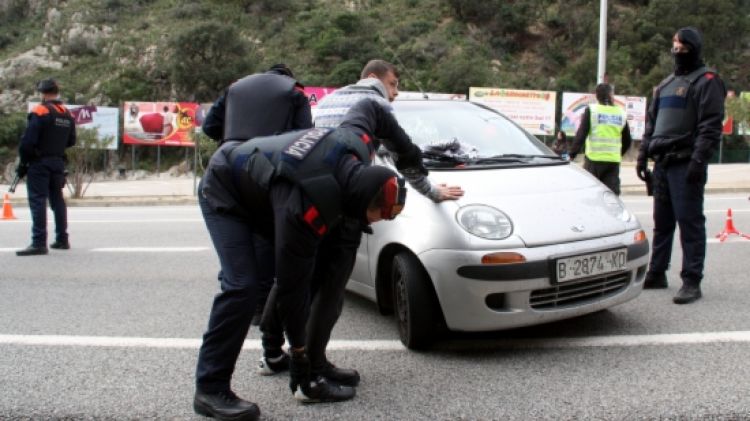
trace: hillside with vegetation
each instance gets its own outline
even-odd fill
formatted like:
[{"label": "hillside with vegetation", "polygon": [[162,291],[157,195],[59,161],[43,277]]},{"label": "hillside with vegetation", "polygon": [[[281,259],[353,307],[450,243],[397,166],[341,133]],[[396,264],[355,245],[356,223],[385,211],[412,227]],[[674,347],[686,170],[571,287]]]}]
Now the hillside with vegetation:
[{"label": "hillside with vegetation", "polygon": [[[401,90],[467,93],[469,85],[561,91],[591,91],[596,84],[599,11],[598,0],[289,0],[0,0],[0,160],[15,156],[15,145],[24,126],[25,101],[35,98],[34,81],[52,76],[61,81],[67,102],[117,106],[128,100],[212,101],[227,84],[240,77],[279,62],[289,64],[303,83],[313,86],[340,86],[356,80],[363,64],[370,58],[383,58],[401,67]],[[750,91],[750,0],[620,0],[609,2],[607,72],[618,93],[648,97],[653,87],[671,71],[670,38],[678,27],[693,25],[705,32],[705,61],[722,75],[729,89]]]}]

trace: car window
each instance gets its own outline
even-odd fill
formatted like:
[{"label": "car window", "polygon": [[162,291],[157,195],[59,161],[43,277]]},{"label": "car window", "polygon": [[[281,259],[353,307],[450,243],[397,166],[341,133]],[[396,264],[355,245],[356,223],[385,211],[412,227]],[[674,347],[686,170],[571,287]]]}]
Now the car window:
[{"label": "car window", "polygon": [[548,156],[554,159],[558,156],[547,148],[543,143],[501,114],[476,104],[459,101],[398,101],[394,103],[395,115],[399,123],[410,136],[424,151],[438,150],[450,149],[455,153],[471,158],[471,163],[488,163],[488,158],[493,159],[496,164],[501,157],[507,158],[512,157],[516,163],[521,157],[535,158]]}]

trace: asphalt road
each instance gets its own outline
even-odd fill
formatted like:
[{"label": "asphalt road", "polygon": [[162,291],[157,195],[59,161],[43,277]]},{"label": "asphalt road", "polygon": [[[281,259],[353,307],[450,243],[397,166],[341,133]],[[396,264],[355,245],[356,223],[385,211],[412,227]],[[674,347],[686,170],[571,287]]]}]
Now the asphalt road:
[{"label": "asphalt road", "polygon": [[[350,294],[334,336],[329,357],[337,364],[359,368],[363,378],[356,399],[346,403],[303,406],[292,400],[285,375],[265,379],[253,373],[259,351],[257,330],[253,330],[237,365],[234,386],[237,393],[259,403],[265,420],[387,420],[584,419],[607,420],[666,419],[750,419],[750,313],[748,309],[750,241],[732,237],[725,243],[714,242],[713,236],[724,228],[728,208],[733,208],[735,227],[750,233],[750,203],[746,195],[711,195],[706,201],[708,245],[704,299],[686,307],[670,303],[678,287],[679,263],[669,272],[670,289],[645,292],[633,302],[585,317],[542,326],[488,334],[455,334],[422,354],[401,347],[393,320],[379,315],[373,304]],[[218,264],[196,206],[69,209],[72,250],[36,257],[17,258],[12,252],[28,244],[30,226],[28,208],[15,208],[16,221],[0,221],[0,419],[200,419],[192,414],[193,374],[199,344],[217,285]],[[624,197],[629,209],[637,215],[650,237],[652,228],[649,198]],[[681,255],[677,246],[672,262],[680,262]]]}]

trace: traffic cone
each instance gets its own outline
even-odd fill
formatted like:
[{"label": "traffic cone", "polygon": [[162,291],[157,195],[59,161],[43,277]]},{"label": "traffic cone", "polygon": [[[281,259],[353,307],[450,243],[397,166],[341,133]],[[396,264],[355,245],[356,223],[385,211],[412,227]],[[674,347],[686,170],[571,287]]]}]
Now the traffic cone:
[{"label": "traffic cone", "polygon": [[6,193],[4,194],[3,207],[3,214],[1,219],[5,220],[9,220],[16,219],[16,218],[13,213],[12,207],[9,199],[9,195]]},{"label": "traffic cone", "polygon": [[715,236],[720,239],[720,243],[726,240],[728,236],[733,234],[738,235],[747,239],[750,239],[750,236],[740,232],[734,227],[732,216],[732,211],[730,207],[727,213],[727,217],[725,227],[723,231]]}]

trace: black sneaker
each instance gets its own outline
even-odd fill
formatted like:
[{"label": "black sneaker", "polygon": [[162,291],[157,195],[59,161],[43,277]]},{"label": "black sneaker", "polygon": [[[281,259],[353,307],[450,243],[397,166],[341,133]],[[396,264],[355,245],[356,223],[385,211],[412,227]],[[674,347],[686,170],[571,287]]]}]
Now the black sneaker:
[{"label": "black sneaker", "polygon": [[354,369],[339,368],[327,361],[325,367],[321,370],[315,370],[314,375],[316,374],[324,377],[330,381],[342,385],[356,387],[360,381],[360,374]]},{"label": "black sneaker", "polygon": [[19,256],[44,255],[48,254],[48,249],[44,246],[37,246],[31,245],[24,249],[16,251],[16,255]]},{"label": "black sneaker", "polygon": [[688,304],[694,302],[702,297],[702,293],[699,285],[683,285],[678,292],[673,298],[673,302],[676,304]]},{"label": "black sneaker", "polygon": [[222,420],[241,421],[254,421],[259,419],[260,415],[260,410],[256,404],[242,399],[238,397],[231,390],[212,394],[196,391],[193,404],[194,410],[197,414]]},{"label": "black sneaker", "polygon": [[49,247],[55,249],[62,249],[66,250],[70,249],[70,245],[68,241],[63,241],[65,242],[60,241],[56,241],[49,246]]},{"label": "black sneaker", "polygon": [[644,289],[664,289],[668,287],[668,282],[666,276],[664,272],[652,272],[648,271],[645,277],[644,284]]},{"label": "black sneaker", "polygon": [[275,361],[270,360],[266,357],[262,357],[259,361],[257,372],[258,374],[266,376],[270,376],[289,370],[290,356],[285,352],[283,352],[280,359]]},{"label": "black sneaker", "polygon": [[328,381],[325,377],[318,376],[307,385],[297,385],[294,390],[294,397],[303,404],[311,403],[334,402],[343,401],[351,399],[356,395],[356,389],[349,386],[339,385]]}]

